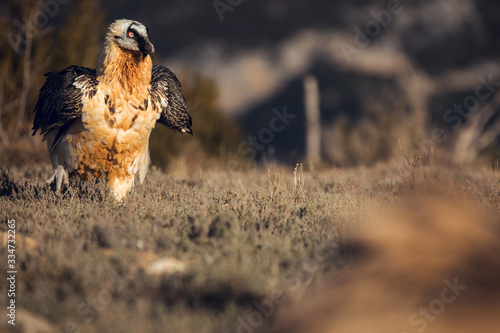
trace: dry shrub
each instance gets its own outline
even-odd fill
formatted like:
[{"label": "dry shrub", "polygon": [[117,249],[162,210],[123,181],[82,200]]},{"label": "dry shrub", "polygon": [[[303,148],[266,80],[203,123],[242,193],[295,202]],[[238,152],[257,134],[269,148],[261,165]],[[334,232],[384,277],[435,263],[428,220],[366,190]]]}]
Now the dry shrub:
[{"label": "dry shrub", "polygon": [[444,332],[497,332],[500,325],[498,311],[500,304],[500,229],[497,216],[493,218],[455,198],[431,198],[412,200],[405,209],[394,210],[381,214],[370,223],[359,225],[354,237],[357,248],[361,249],[361,258],[355,268],[341,277],[328,281],[319,294],[307,300],[286,315],[282,315],[274,332],[417,332],[439,333]]},{"label": "dry shrub", "polygon": [[433,82],[429,79],[425,73],[419,70],[406,59],[398,65],[394,65],[395,70],[393,74],[386,73],[392,81],[380,81],[381,89],[359,97],[362,104],[361,110],[361,117],[357,119],[351,119],[343,115],[337,117],[323,129],[324,151],[325,157],[328,162],[339,166],[366,165],[372,165],[380,161],[387,161],[400,155],[398,144],[398,138],[409,145],[411,150],[417,149],[420,142],[426,138],[426,131],[429,127],[429,116],[428,102],[435,89]]}]

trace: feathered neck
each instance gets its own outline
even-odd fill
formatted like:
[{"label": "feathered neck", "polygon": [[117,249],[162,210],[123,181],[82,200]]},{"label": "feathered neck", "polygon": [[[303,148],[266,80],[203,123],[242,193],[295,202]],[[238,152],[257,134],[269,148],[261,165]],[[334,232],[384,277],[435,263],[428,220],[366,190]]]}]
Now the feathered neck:
[{"label": "feathered neck", "polygon": [[107,36],[104,50],[100,58],[97,68],[97,74],[99,82],[109,85],[119,85],[127,92],[132,93],[138,89],[141,90],[147,89],[150,85],[153,65],[150,55],[143,56],[142,53],[136,53],[124,50],[115,43],[110,36]]}]

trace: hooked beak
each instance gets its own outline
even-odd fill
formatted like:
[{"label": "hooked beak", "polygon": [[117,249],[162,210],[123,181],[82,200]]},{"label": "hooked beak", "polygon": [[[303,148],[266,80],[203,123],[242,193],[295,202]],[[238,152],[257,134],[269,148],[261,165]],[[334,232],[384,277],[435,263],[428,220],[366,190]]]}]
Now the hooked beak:
[{"label": "hooked beak", "polygon": [[145,58],[148,54],[151,56],[152,59],[154,57],[155,51],[154,45],[146,38],[140,46],[140,50]]}]

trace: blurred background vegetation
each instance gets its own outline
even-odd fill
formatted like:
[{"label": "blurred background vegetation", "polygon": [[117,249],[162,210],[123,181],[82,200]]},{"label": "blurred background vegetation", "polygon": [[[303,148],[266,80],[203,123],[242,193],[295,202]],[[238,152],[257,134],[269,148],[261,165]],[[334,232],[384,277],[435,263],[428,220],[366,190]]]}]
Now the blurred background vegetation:
[{"label": "blurred background vegetation", "polygon": [[429,140],[436,129],[443,129],[447,140],[433,143],[432,157],[454,164],[470,164],[479,160],[491,162],[500,158],[500,118],[498,114],[500,99],[494,96],[485,101],[456,128],[443,120],[444,112],[475,92],[479,76],[500,80],[499,3],[483,0],[439,0],[432,2],[404,3],[402,13],[392,17],[390,25],[348,63],[339,47],[342,42],[351,43],[355,36],[354,27],[362,27],[375,18],[371,13],[386,9],[387,1],[361,0],[351,2],[318,0],[305,4],[298,1],[263,1],[245,2],[224,13],[222,22],[210,1],[151,1],[146,3],[131,1],[76,0],[68,2],[29,0],[0,2],[0,27],[4,33],[0,39],[0,164],[27,164],[33,160],[49,162],[46,150],[39,136],[31,138],[32,110],[44,80],[43,73],[75,65],[95,67],[109,22],[122,17],[137,19],[149,27],[157,52],[155,62],[171,68],[180,77],[193,120],[195,137],[182,136],[159,126],[153,131],[151,142],[152,163],[164,169],[191,172],[205,168],[225,168],[231,160],[245,166],[245,156],[238,151],[239,145],[269,126],[273,108],[286,108],[298,117],[257,154],[257,161],[287,163],[306,162],[303,78],[311,74],[318,78],[321,98],[321,166],[350,166],[398,160],[404,155],[399,144],[400,139],[407,153],[431,160]]}]

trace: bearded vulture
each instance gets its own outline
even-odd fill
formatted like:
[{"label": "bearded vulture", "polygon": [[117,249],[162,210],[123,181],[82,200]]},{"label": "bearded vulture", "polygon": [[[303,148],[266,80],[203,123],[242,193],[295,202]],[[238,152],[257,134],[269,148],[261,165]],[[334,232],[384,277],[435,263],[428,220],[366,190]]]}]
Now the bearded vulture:
[{"label": "bearded vulture", "polygon": [[192,120],[186,105],[180,82],[170,70],[162,66],[153,66],[152,59],[155,49],[149,38],[148,29],[142,24],[136,21],[121,19],[112,23],[105,38],[104,50],[100,58],[96,69],[74,66],[55,72],[45,74],[48,78],[40,91],[39,98],[34,110],[35,114],[33,129],[33,136],[39,129],[47,146],[55,174],[46,181],[50,184],[55,182],[56,191],[60,191],[62,184],[68,184],[68,174],[79,176],[83,179],[96,179],[104,176],[116,199],[120,202],[133,186],[135,175],[139,174],[141,185],[145,177],[150,163],[149,150],[149,137],[157,121],[167,127],[185,134],[192,134]]}]

